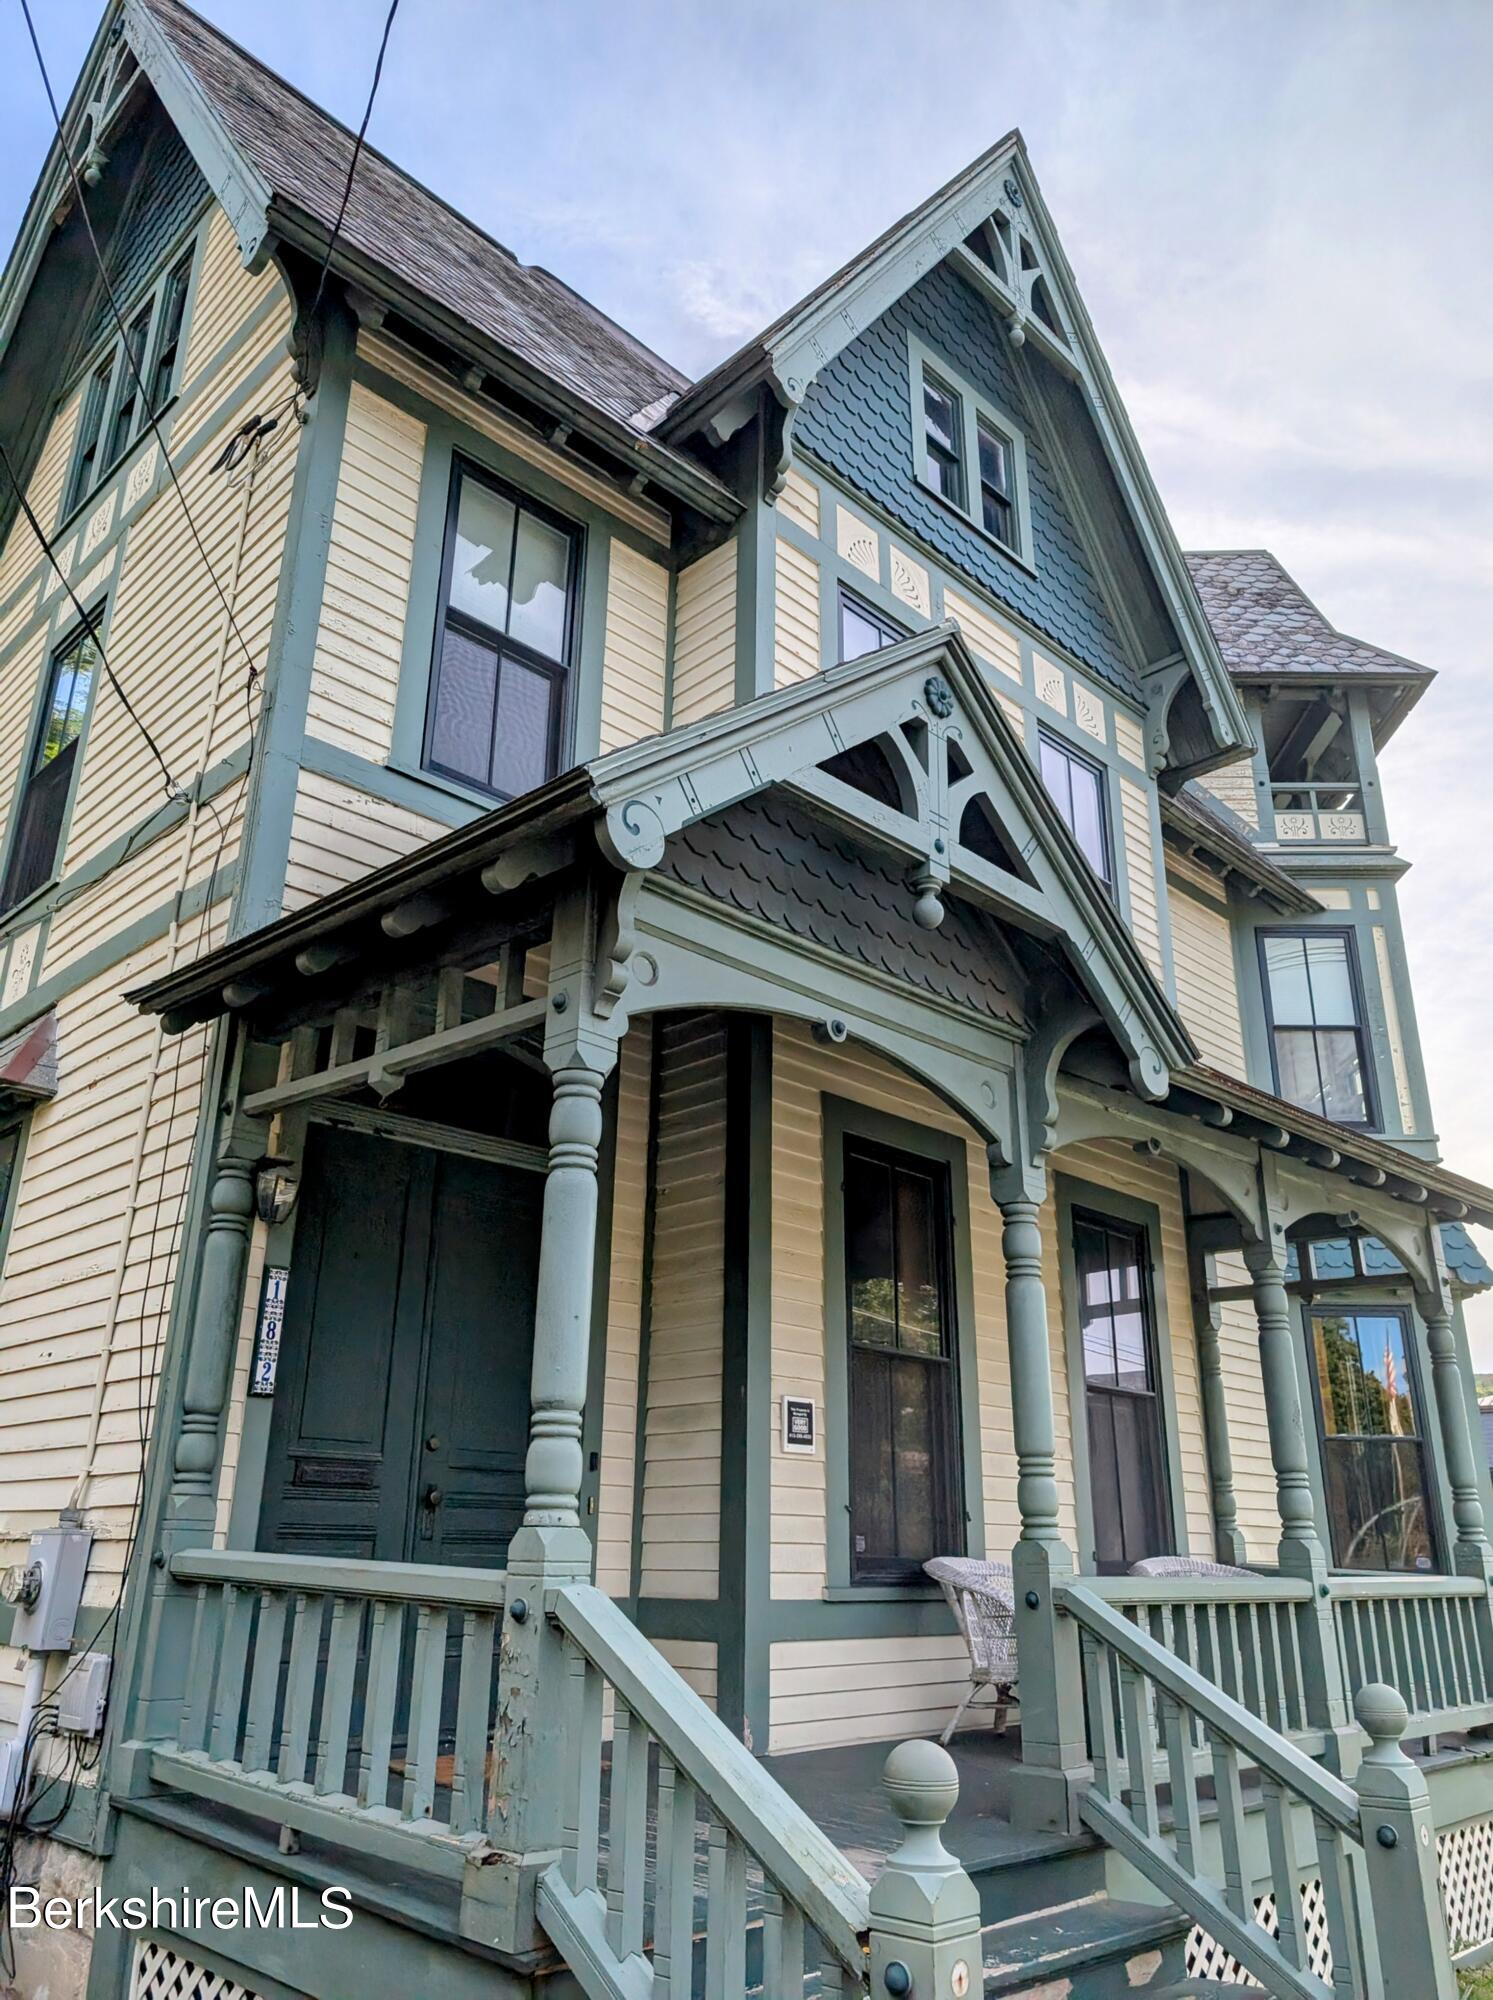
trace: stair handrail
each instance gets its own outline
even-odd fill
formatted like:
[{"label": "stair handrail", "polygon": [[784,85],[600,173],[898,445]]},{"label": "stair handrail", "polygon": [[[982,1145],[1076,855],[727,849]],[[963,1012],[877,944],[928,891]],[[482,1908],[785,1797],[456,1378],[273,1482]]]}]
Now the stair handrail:
[{"label": "stair handrail", "polygon": [[870,1927],[870,1887],[859,1871],[617,1605],[593,1584],[574,1584],[556,1592],[551,1613],[562,1630],[654,1738],[716,1816],[756,1858],[860,1988],[865,1979],[867,1939]]},{"label": "stair handrail", "polygon": [[[1436,1876],[1434,1826],[1424,1776],[1399,1746],[1409,1715],[1400,1693],[1380,1683],[1358,1690],[1356,1719],[1371,1741],[1355,1786],[1327,1771],[1077,1580],[1055,1590],[1056,1608],[1080,1627],[1094,1756],[1095,1783],[1080,1805],[1085,1821],[1217,1939],[1268,1988],[1299,2000],[1410,1993],[1451,2000],[1455,1986]],[[1332,1955],[1331,1984],[1310,1969],[1298,1898],[1303,1864],[1294,1845],[1293,1804],[1310,1811]],[[1256,1921],[1245,1855],[1241,1757],[1258,1769],[1279,1937],[1275,1939]],[[1199,1867],[1200,1825],[1193,1758],[1202,1731],[1211,1753],[1224,1881],[1216,1885]],[[1155,1754],[1159,1737],[1171,1792],[1171,1845],[1166,1844],[1158,1811]],[[1123,1752],[1113,1702],[1117,1690],[1122,1714]]]}]

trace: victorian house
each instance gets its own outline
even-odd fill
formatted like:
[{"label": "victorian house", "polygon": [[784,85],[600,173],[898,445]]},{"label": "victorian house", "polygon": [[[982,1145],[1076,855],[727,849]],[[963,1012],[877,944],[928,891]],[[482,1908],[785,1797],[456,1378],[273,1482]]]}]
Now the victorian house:
[{"label": "victorian house", "polygon": [[[1441,1163],[1422,1065],[1380,751],[1435,714],[1428,669],[1339,632],[1267,551],[1179,551],[1018,134],[1011,133],[698,383],[367,150],[333,242],[352,136],[176,0],[113,0],[64,114],[0,294],[0,827],[0,1078],[6,1182],[0,1286],[0,1619],[7,1869],[43,1889],[148,1899],[140,1927],[11,1932],[21,1990],[119,2000],[381,1996],[1108,1995],[1251,1977],[1282,1996],[1453,1994],[1455,1963],[1493,1948],[1493,1553],[1462,1300],[1493,1281],[1468,1225],[1493,1226],[1493,1193]],[[348,1926],[223,1925],[208,1899],[346,1890]]]}]

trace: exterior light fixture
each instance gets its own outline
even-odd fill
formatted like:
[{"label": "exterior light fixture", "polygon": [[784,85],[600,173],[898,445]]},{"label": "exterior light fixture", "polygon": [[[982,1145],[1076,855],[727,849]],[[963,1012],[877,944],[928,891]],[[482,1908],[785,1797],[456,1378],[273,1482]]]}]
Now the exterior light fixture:
[{"label": "exterior light fixture", "polygon": [[285,1222],[293,1211],[299,1190],[299,1170],[291,1161],[269,1157],[260,1166],[256,1175],[256,1211],[260,1219],[271,1226]]}]

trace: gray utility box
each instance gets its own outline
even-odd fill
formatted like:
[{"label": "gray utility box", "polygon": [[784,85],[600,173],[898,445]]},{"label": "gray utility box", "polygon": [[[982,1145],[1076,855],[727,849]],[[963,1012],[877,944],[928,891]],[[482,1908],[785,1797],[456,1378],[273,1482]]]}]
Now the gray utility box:
[{"label": "gray utility box", "polygon": [[91,1530],[58,1526],[33,1533],[25,1562],[41,1569],[41,1587],[33,1605],[17,1605],[10,1644],[38,1652],[65,1651],[71,1647],[93,1538]]}]

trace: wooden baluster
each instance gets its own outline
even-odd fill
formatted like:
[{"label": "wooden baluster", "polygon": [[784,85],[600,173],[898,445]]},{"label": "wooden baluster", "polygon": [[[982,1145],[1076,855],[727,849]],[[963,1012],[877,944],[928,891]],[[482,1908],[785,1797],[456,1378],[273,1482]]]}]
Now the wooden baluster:
[{"label": "wooden baluster", "polygon": [[1419,1705],[1428,1712],[1436,1706],[1434,1681],[1428,1644],[1429,1632],[1427,1615],[1431,1606],[1427,1600],[1416,1600],[1409,1607],[1414,1647],[1415,1670],[1418,1677],[1416,1684],[1419,1691]]},{"label": "wooden baluster", "polygon": [[1261,1634],[1261,1656],[1273,1694],[1273,1726],[1280,1734],[1291,1734],[1297,1726],[1288,1691],[1280,1641],[1278,1606],[1271,1604],[1263,1607]]},{"label": "wooden baluster", "polygon": [[323,1619],[324,1598],[319,1594],[297,1593],[295,1600],[290,1656],[286,1684],[284,1714],[282,1722],[278,1774],[282,1784],[305,1784],[310,1730],[315,1701],[318,1657]]},{"label": "wooden baluster", "polygon": [[338,1597],[334,1599],[314,1782],[317,1793],[342,1795],[346,1792],[349,1740],[363,1607],[361,1600]]},{"label": "wooden baluster", "polygon": [[406,1767],[402,1793],[402,1812],[408,1820],[432,1816],[436,1786],[440,1717],[446,1661],[446,1613],[443,1607],[422,1604],[417,1607],[406,1748]]},{"label": "wooden baluster", "polygon": [[397,1699],[404,1607],[398,1603],[375,1603],[371,1625],[358,1801],[365,1806],[383,1811],[387,1807],[392,1743]]},{"label": "wooden baluster", "polygon": [[1307,1697],[1301,1645],[1301,1621],[1303,1616],[1315,1617],[1312,1607],[1293,1604],[1283,1609],[1288,1650],[1289,1669],[1299,1718],[1299,1726],[1304,1730],[1309,1727],[1311,1719]]},{"label": "wooden baluster", "polygon": [[784,1996],[784,2000],[799,2000],[804,1990],[804,1924],[801,1910],[769,1879],[764,1880],[763,1960],[761,1990],[763,1995]]},{"label": "wooden baluster", "polygon": [[660,1750],[658,1782],[657,1876],[655,1917],[654,2000],[691,2000],[694,1962],[697,1797],[694,1783]]},{"label": "wooden baluster", "polygon": [[826,1953],[821,1958],[819,1974],[819,2000],[843,2000],[844,1988],[844,1969],[833,1955]]},{"label": "wooden baluster", "polygon": [[1197,1873],[1200,1844],[1200,1824],[1192,1758],[1191,1732],[1188,1719],[1181,1705],[1174,1697],[1163,1692],[1158,1695],[1170,1787],[1174,1841],[1179,1861],[1190,1876]]},{"label": "wooden baluster", "polygon": [[1208,1733],[1211,1752],[1220,1846],[1224,1872],[1223,1888],[1226,1904],[1241,1920],[1249,1921],[1252,1915],[1248,1876],[1243,1861],[1244,1808],[1237,1750],[1226,1739],[1210,1729]]},{"label": "wooden baluster", "polygon": [[206,1751],[213,1719],[213,1686],[222,1628],[223,1602],[218,1588],[200,1583],[196,1588],[190,1652],[181,1720],[177,1740],[182,1751]]},{"label": "wooden baluster", "polygon": [[1290,1816],[1290,1804],[1282,1787],[1270,1774],[1261,1771],[1261,1795],[1264,1809],[1269,1857],[1277,1910],[1278,1940],[1282,1953],[1290,1964],[1299,1968],[1305,1965],[1299,1889],[1299,1875]]},{"label": "wooden baluster", "polygon": [[707,1841],[707,1879],[705,1933],[706,1954],[705,1967],[705,2000],[725,2000],[725,1928],[723,1919],[726,1890],[726,1828],[713,1816],[708,1820]]},{"label": "wooden baluster", "polygon": [[1084,1677],[1089,1696],[1089,1715],[1095,1787],[1103,1798],[1117,1799],[1122,1788],[1121,1784],[1113,1697],[1110,1676],[1110,1656],[1108,1650],[1085,1631],[1081,1636],[1085,1669]]},{"label": "wooden baluster", "polygon": [[1155,1780],[1155,1742],[1149,1707],[1150,1682],[1122,1659],[1119,1668],[1121,1707],[1123,1712],[1130,1816],[1139,1830],[1149,1837],[1154,1837],[1158,1825]]},{"label": "wooden baluster", "polygon": [[721,1960],[722,1982],[718,2000],[744,2000],[746,1990],[747,1898],[747,1856],[745,1847],[737,1835],[728,1829],[725,1836],[723,1855],[722,1896],[719,1910],[712,1915],[711,1932],[719,1926],[722,1938]]},{"label": "wooden baluster", "polygon": [[1320,1815],[1314,1815],[1318,1876],[1320,1880],[1332,1957],[1331,1987],[1334,1993],[1350,2000],[1362,1991],[1359,1975],[1360,1958],[1354,1895],[1344,1838],[1338,1827]]},{"label": "wooden baluster", "polygon": [[497,1613],[489,1610],[469,1610],[463,1616],[452,1777],[451,1824],[457,1832],[476,1831],[485,1825],[486,1807],[488,1735]]},{"label": "wooden baluster", "polygon": [[1466,1599],[1451,1600],[1454,1607],[1459,1668],[1457,1692],[1457,1705],[1470,1705],[1476,1698],[1474,1691],[1479,1683],[1480,1654],[1477,1634],[1470,1601]]},{"label": "wooden baluster", "polygon": [[620,1828],[614,1815],[611,1831],[612,1855],[621,1841],[622,1871],[622,1902],[618,1952],[624,1958],[641,1952],[643,1947],[647,1856],[647,1825],[651,1734],[638,1716],[632,1715],[626,1741],[625,1818]]},{"label": "wooden baluster", "polygon": [[223,1636],[215,1695],[209,1754],[216,1761],[231,1761],[237,1758],[240,1713],[242,1708],[250,1629],[256,1599],[253,1593],[230,1584],[222,1592]]},{"label": "wooden baluster", "polygon": [[242,1764],[245,1771],[268,1770],[272,1760],[284,1638],[288,1605],[286,1591],[269,1589],[261,1593]]}]

